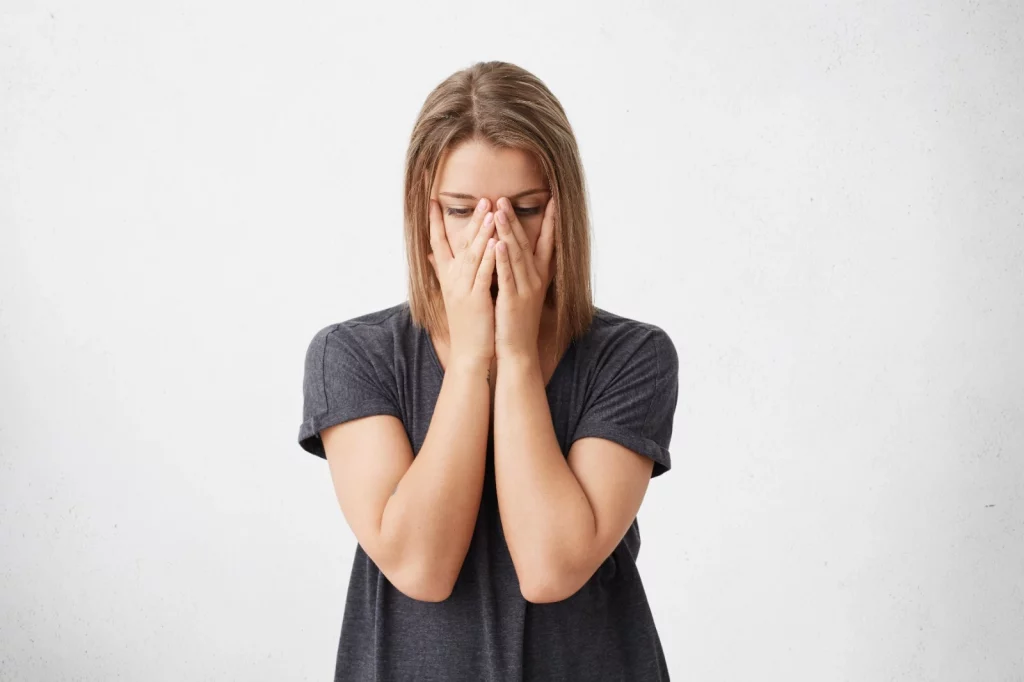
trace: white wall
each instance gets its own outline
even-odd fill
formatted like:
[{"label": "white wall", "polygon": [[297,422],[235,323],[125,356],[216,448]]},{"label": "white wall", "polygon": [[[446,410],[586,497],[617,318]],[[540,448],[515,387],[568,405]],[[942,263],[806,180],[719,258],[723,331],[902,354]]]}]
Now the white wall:
[{"label": "white wall", "polygon": [[481,59],[507,59],[534,71],[559,95],[578,134],[592,195],[597,305],[665,327],[681,355],[681,388],[670,473],[654,481],[641,513],[641,567],[674,679],[702,681],[1020,680],[1024,672],[1024,173],[1024,9],[1016,2],[716,2],[447,4],[140,2],[8,2],[0,15],[0,680],[326,680],[331,676],[354,540],[335,502],[326,464],[298,448],[303,353],[313,333],[326,324],[398,302],[405,294],[400,192],[403,157],[412,122],[428,90],[453,71]]}]

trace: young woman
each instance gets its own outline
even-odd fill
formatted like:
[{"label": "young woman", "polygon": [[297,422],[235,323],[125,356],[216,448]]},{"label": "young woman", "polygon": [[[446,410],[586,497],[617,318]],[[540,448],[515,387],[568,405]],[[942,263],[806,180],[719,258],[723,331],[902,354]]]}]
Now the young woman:
[{"label": "young woman", "polygon": [[669,443],[677,397],[678,359],[673,343],[661,328],[596,308],[591,301],[588,220],[583,170],[570,124],[558,100],[537,77],[512,64],[488,61],[453,74],[429,94],[411,135],[405,174],[405,222],[410,296],[403,303],[325,327],[311,341],[305,358],[304,409],[298,440],[303,449],[327,459],[342,513],[357,539],[337,657],[335,680],[369,680],[620,680],[632,682],[669,679],[663,650],[635,562],[641,541],[636,517],[650,479],[670,469]]}]

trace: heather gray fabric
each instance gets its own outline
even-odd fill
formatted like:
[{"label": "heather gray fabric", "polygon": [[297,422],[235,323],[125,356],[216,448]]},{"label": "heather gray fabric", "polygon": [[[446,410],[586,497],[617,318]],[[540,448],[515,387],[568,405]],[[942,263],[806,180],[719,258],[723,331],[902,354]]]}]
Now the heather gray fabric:
[{"label": "heather gray fabric", "polygon": [[[506,682],[510,680],[588,680],[637,682],[669,679],[664,654],[635,562],[641,543],[636,520],[620,544],[578,592],[560,603],[534,604],[523,600],[500,523],[494,479],[492,443],[489,438],[484,489],[474,536],[452,595],[440,603],[413,600],[395,589],[358,544],[355,551],[338,647],[335,680]],[[591,435],[612,440],[654,460],[653,477],[670,468],[669,444],[677,399],[678,358],[672,341],[661,328],[598,310],[590,330],[568,347],[546,389],[557,438],[565,454],[574,440]],[[325,457],[319,431],[328,426],[376,413],[400,417],[416,454],[423,443],[444,375],[427,331],[412,324],[407,301],[398,305],[325,327],[314,335],[305,357],[303,420],[297,442],[308,452]]]}]

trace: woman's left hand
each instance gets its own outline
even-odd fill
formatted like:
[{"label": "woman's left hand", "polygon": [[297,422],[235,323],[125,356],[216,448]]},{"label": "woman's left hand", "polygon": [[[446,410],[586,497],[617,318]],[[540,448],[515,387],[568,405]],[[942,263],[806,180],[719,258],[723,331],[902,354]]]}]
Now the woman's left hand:
[{"label": "woman's left hand", "polygon": [[529,238],[506,197],[497,202],[495,220],[499,242],[495,245],[498,286],[498,293],[495,308],[495,353],[498,359],[528,359],[537,360],[539,356],[538,341],[542,311],[547,291],[553,278],[551,263],[554,239],[555,201],[553,196],[546,205],[540,234],[535,248],[531,248]]}]

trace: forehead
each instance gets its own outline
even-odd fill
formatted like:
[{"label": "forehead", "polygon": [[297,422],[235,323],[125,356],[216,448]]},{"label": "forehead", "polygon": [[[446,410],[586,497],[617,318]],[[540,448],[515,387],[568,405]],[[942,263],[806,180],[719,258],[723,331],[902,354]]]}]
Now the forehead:
[{"label": "forehead", "polygon": [[498,148],[480,140],[471,140],[447,151],[440,161],[435,185],[439,191],[463,192],[479,197],[495,198],[513,194],[523,190],[546,186],[542,170],[532,154],[519,149],[509,148]]}]

